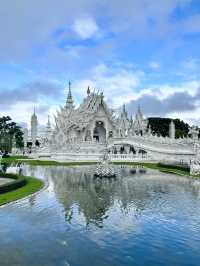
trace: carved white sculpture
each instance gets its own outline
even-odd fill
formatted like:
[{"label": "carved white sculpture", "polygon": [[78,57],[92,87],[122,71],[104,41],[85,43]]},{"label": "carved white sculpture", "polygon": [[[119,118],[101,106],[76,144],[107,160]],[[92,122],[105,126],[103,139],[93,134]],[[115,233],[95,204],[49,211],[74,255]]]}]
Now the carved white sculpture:
[{"label": "carved white sculpture", "polygon": [[184,160],[188,162],[195,158],[196,152],[194,148],[194,139],[190,138],[179,139],[175,139],[175,128],[174,124],[170,124],[171,138],[152,135],[151,128],[148,128],[148,120],[144,118],[141,109],[139,107],[134,120],[129,118],[125,106],[123,106],[122,114],[117,119],[114,115],[113,111],[106,104],[103,93],[92,91],[88,87],[86,97],[77,109],[75,108],[71,91],[71,85],[69,82],[69,90],[65,106],[60,108],[55,117],[55,127],[50,129],[48,135],[48,140],[38,152],[47,154],[53,157],[60,157],[71,160],[97,160],[107,146],[111,157],[118,159],[128,159],[132,160],[137,157],[144,159],[160,161],[161,160],[170,160],[177,161]]},{"label": "carved white sculpture", "polygon": [[193,126],[190,128],[189,134],[191,135],[192,139],[197,140],[198,140],[199,130],[197,127]]},{"label": "carved white sculpture", "polygon": [[190,169],[190,175],[196,175],[194,176],[199,175],[200,175],[200,161],[198,160],[191,160]]},{"label": "carved white sculpture", "polygon": [[195,141],[193,145],[194,145],[195,156],[194,159],[191,160],[190,165],[190,174],[193,175],[200,175],[200,143],[196,141]]}]

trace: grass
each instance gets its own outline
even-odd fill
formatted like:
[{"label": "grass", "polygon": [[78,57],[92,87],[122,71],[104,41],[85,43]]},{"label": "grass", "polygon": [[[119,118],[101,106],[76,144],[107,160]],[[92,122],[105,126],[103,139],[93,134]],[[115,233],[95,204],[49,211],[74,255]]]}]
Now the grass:
[{"label": "grass", "polygon": [[29,157],[21,155],[17,155],[15,156],[11,156],[7,158],[2,158],[1,162],[4,163],[9,163],[7,164],[12,163],[13,163],[23,160],[29,159]]},{"label": "grass", "polygon": [[[33,177],[17,176],[17,179],[24,178],[26,181],[26,185],[25,185],[22,187],[6,193],[0,194],[0,206],[7,203],[23,198],[32,194],[40,190],[44,186],[44,182],[38,179]],[[3,178],[3,174],[0,174],[2,176]]]},{"label": "grass", "polygon": [[8,158],[4,158],[2,159],[2,163],[9,163],[7,164],[16,163],[25,163],[29,165],[38,166],[65,166],[82,165],[89,165],[96,164],[96,162],[87,162],[89,161],[83,162],[78,162],[80,161],[74,162],[61,162],[49,160],[37,160],[21,157],[10,157]]},{"label": "grass", "polygon": [[82,165],[89,165],[96,164],[96,162],[78,162],[80,161],[74,162],[60,162],[48,160],[33,160],[29,159],[31,160],[18,160],[19,163],[19,161],[25,163],[29,165],[42,166],[65,166]]}]

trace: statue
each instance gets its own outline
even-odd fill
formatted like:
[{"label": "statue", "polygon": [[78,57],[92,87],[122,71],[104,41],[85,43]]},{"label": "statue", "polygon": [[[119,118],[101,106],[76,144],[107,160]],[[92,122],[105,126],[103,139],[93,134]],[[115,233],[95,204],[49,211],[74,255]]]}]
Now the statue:
[{"label": "statue", "polygon": [[200,161],[198,160],[191,160],[190,167],[190,175],[194,175],[195,176],[200,175]]},{"label": "statue", "polygon": [[116,177],[116,173],[114,168],[109,160],[108,150],[106,149],[104,154],[103,154],[102,158],[97,165],[94,176],[97,177],[103,178],[104,177],[111,178]]}]

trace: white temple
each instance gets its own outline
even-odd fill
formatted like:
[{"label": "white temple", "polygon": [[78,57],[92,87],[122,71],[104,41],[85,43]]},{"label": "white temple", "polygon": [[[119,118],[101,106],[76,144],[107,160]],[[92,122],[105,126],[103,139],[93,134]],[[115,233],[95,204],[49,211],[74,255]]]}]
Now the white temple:
[{"label": "white temple", "polygon": [[35,144],[39,143],[38,144],[46,142],[51,133],[51,128],[50,119],[48,115],[48,120],[46,126],[46,127],[39,125],[38,120],[38,118],[34,107],[34,111],[32,115],[31,114],[30,124],[30,128],[26,127],[23,128],[23,136],[25,149],[28,146],[33,148],[38,145]]},{"label": "white temple", "polygon": [[31,139],[34,145],[35,145],[36,140],[37,138],[38,128],[38,124],[37,117],[35,112],[35,108],[34,107],[34,112],[32,116],[31,117]]},{"label": "white temple", "polygon": [[35,157],[46,157],[58,160],[77,160],[82,161],[97,160],[107,148],[111,160],[120,161],[125,160],[129,161],[142,159],[140,160],[159,161],[163,160],[172,161],[189,161],[196,157],[196,151],[194,147],[197,141],[195,133],[193,131],[194,138],[187,138],[175,139],[175,126],[173,122],[170,124],[169,131],[170,137],[162,137],[152,134],[150,126],[148,129],[148,119],[144,118],[140,106],[134,118],[129,118],[124,104],[122,113],[117,117],[105,102],[103,93],[87,90],[87,94],[78,108],[75,108],[71,90],[71,85],[69,82],[69,89],[66,104],[58,111],[55,117],[55,125],[52,129],[49,122],[48,126],[48,133],[42,141],[40,146],[35,152]]}]

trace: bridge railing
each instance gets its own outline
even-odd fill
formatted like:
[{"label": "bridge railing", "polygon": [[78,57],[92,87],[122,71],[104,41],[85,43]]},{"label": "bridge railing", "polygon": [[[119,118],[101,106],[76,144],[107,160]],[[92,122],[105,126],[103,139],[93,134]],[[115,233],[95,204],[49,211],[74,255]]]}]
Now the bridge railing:
[{"label": "bridge railing", "polygon": [[109,154],[109,158],[112,160],[135,160],[135,159],[139,160],[143,160],[147,159],[145,160],[149,159],[147,155],[142,155],[126,154]]}]

